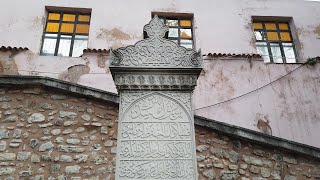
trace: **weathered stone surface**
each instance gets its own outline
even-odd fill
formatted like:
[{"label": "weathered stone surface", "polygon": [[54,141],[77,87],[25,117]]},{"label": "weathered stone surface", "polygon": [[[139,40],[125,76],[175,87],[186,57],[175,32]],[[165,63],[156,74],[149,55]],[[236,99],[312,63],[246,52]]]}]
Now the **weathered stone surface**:
[{"label": "weathered stone surface", "polygon": [[223,170],[222,172],[221,170],[220,179],[223,180],[235,180],[240,176],[238,172],[237,171],[233,171]]},{"label": "weathered stone surface", "polygon": [[272,165],[271,161],[266,160],[262,160],[252,156],[244,155],[243,156],[243,160],[248,164],[259,166],[272,167]]},{"label": "weathered stone surface", "polygon": [[36,154],[33,154],[31,157],[31,162],[35,163],[39,163],[40,161],[40,156]]},{"label": "weathered stone surface", "polygon": [[64,142],[64,138],[62,137],[57,137],[54,141],[54,142],[59,144],[63,142]]},{"label": "weathered stone surface", "polygon": [[58,147],[59,151],[69,153],[69,152],[72,153],[81,153],[85,151],[85,148],[84,148],[77,146],[72,146],[62,145],[58,145]]},{"label": "weathered stone surface", "polygon": [[2,123],[9,123],[18,121],[18,116],[16,115],[11,115],[13,116],[9,116],[1,120]]},{"label": "weathered stone surface", "polygon": [[14,153],[0,153],[0,162],[3,161],[11,161],[15,160],[16,156],[16,154]]},{"label": "weathered stone surface", "polygon": [[295,158],[291,157],[285,157],[284,155],[283,160],[283,161],[288,163],[291,164],[298,164],[297,160]]},{"label": "weathered stone surface", "polygon": [[117,152],[117,147],[112,147],[111,149],[111,153],[114,154],[118,153]]},{"label": "weathered stone surface", "polygon": [[61,133],[65,135],[68,134],[72,133],[74,131],[71,129],[66,129]]},{"label": "weathered stone surface", "polygon": [[262,177],[266,178],[270,177],[271,174],[269,169],[264,167],[261,168],[261,173]]},{"label": "weathered stone surface", "polygon": [[9,167],[0,167],[0,175],[10,175],[14,173],[16,169],[17,168]]},{"label": "weathered stone surface", "polygon": [[107,162],[107,158],[103,155],[98,155],[94,157],[94,161],[96,165],[105,164]]},{"label": "weathered stone surface", "polygon": [[101,132],[103,134],[108,134],[108,129],[105,127],[101,127],[100,133]]},{"label": "weathered stone surface", "polygon": [[232,150],[232,151],[229,152],[229,158],[230,162],[235,163],[237,163],[240,159],[240,157],[239,153],[236,152]]},{"label": "weathered stone surface", "polygon": [[51,173],[56,174],[54,173],[59,173],[61,166],[60,164],[51,164],[50,171]]},{"label": "weathered stone surface", "polygon": [[25,161],[29,159],[31,155],[31,152],[18,152],[17,159],[19,161]]},{"label": "weathered stone surface", "polygon": [[44,175],[37,175],[32,179],[35,180],[45,180]]},{"label": "weathered stone surface", "polygon": [[296,180],[296,177],[294,176],[288,175],[284,177],[284,180]]},{"label": "weathered stone surface", "polygon": [[56,100],[63,100],[67,99],[67,96],[58,94],[54,94],[56,95],[51,95],[51,99]]},{"label": "weathered stone surface", "polygon": [[70,121],[66,121],[64,122],[64,126],[70,126],[78,124],[78,121],[74,120]]},{"label": "weathered stone surface", "polygon": [[69,119],[73,119],[77,117],[77,113],[73,112],[63,111],[59,111],[59,117],[64,118],[65,117]]},{"label": "weathered stone surface", "polygon": [[49,103],[43,102],[45,103],[42,103],[38,106],[41,108],[45,110],[52,110],[56,107],[55,106]]},{"label": "weathered stone surface", "polygon": [[260,173],[260,168],[256,166],[252,165],[251,165],[249,170],[251,173],[258,174]]},{"label": "weathered stone surface", "polygon": [[0,151],[4,151],[6,149],[7,145],[6,141],[0,141]]},{"label": "weathered stone surface", "polygon": [[111,140],[107,140],[104,144],[104,146],[108,147],[112,147],[113,145],[113,141]]},{"label": "weathered stone surface", "polygon": [[209,179],[212,180],[216,179],[216,172],[215,174],[214,170],[210,169],[211,170],[207,170],[203,172],[203,175]]},{"label": "weathered stone surface", "polygon": [[67,144],[71,144],[75,145],[80,144],[80,140],[78,139],[67,139],[66,142]]},{"label": "weathered stone surface", "polygon": [[91,117],[91,116],[87,114],[84,114],[80,117],[85,121],[90,121]]},{"label": "weathered stone surface", "polygon": [[211,153],[218,158],[227,158],[225,159],[229,158],[229,153],[228,153],[223,149],[219,148],[215,148],[211,147],[210,150]]},{"label": "weathered stone surface", "polygon": [[60,160],[62,162],[69,162],[67,163],[72,162],[72,157],[67,155],[61,155]]},{"label": "weathered stone surface", "polygon": [[196,147],[196,150],[200,152],[206,151],[209,147],[206,145],[200,145]]},{"label": "weathered stone surface", "polygon": [[76,174],[80,172],[80,169],[81,167],[77,165],[73,166],[66,166],[65,171],[66,174]]},{"label": "weathered stone surface", "polygon": [[9,145],[9,147],[16,148],[17,148],[21,145],[20,144],[19,142],[11,142]]},{"label": "weathered stone surface", "polygon": [[42,144],[41,144],[39,148],[40,153],[41,152],[53,149],[54,148],[54,144],[51,142],[47,142]]},{"label": "weathered stone surface", "polygon": [[13,100],[8,96],[0,96],[0,102],[9,102]]},{"label": "weathered stone surface", "polygon": [[61,133],[61,129],[55,129],[51,131],[51,134],[54,135],[59,135]]},{"label": "weathered stone surface", "polygon": [[0,129],[0,141],[1,139],[5,139],[9,138],[9,136],[10,132],[4,129]]},{"label": "weathered stone surface", "polygon": [[84,129],[86,128],[80,127],[75,130],[78,134],[79,133],[84,132],[86,130]]},{"label": "weathered stone surface", "polygon": [[83,154],[79,154],[74,156],[74,160],[78,163],[85,163],[88,159],[89,155]]},{"label": "weathered stone surface", "polygon": [[17,139],[21,137],[22,130],[20,129],[15,129],[13,133],[13,138],[17,138]]},{"label": "weathered stone surface", "polygon": [[35,123],[44,122],[45,120],[45,116],[41,113],[34,113],[26,120],[30,123],[34,123],[35,121]]},{"label": "weathered stone surface", "polygon": [[196,156],[197,158],[198,163],[199,162],[205,160],[206,157],[203,155],[198,155]]},{"label": "weathered stone surface", "polygon": [[231,165],[233,164],[229,165],[229,169],[232,170],[237,170],[238,169],[238,165]]}]

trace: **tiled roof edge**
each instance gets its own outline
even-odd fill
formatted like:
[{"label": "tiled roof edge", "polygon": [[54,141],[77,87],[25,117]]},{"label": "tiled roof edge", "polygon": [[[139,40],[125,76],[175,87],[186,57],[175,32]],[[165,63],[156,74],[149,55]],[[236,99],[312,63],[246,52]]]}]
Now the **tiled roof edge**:
[{"label": "tiled roof edge", "polygon": [[313,157],[320,159],[320,148],[318,148],[304,144],[292,141],[277,137],[265,134],[255,131],[237,126],[231,125],[226,123],[220,122],[210,119],[203,117],[194,115],[195,125],[197,125],[209,128],[219,132],[236,138],[245,140],[253,142],[259,144],[273,147],[277,147],[281,149],[295,153],[301,154]]},{"label": "tiled roof edge", "polygon": [[86,48],[88,49],[84,49],[83,52],[84,53],[108,53],[111,51],[108,49],[100,49],[90,48]]},{"label": "tiled roof edge", "polygon": [[243,54],[239,53],[241,54],[231,53],[209,53],[202,56],[217,57],[242,57],[246,58],[248,57],[257,58],[261,58],[263,57],[259,54],[251,54],[241,53]]},{"label": "tiled roof edge", "polygon": [[[295,153],[302,154],[320,159],[320,149],[315,147],[273,136],[261,133],[248,129],[209,119],[199,116],[194,116],[195,121],[195,125],[206,127],[224,134],[237,138],[257,143],[258,144],[276,147]],[[118,94],[113,93],[93,88],[72,83],[52,78],[40,76],[31,76],[9,75],[0,75],[0,88],[4,87],[17,86],[29,86],[40,85],[71,93],[75,93],[77,94],[104,100],[118,104],[119,102],[119,98]]]},{"label": "tiled roof edge", "polygon": [[9,75],[1,75],[0,78],[0,89],[1,87],[12,86],[28,86],[41,85],[47,87],[53,88],[55,89],[78,94],[104,100],[115,103],[119,103],[119,97],[117,94],[85,86],[72,83],[52,78],[40,76],[31,76]]},{"label": "tiled roof edge", "polygon": [[0,49],[0,51],[25,51],[30,50],[26,47],[17,47],[5,46],[1,46]]}]

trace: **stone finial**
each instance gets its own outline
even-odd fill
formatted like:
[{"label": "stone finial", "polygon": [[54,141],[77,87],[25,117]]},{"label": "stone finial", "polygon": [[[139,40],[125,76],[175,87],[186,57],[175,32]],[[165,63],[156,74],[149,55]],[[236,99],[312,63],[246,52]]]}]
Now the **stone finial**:
[{"label": "stone finial", "polygon": [[147,32],[148,36],[151,38],[159,37],[160,38],[164,38],[165,34],[169,31],[169,28],[159,19],[157,15],[155,15],[153,19],[147,24],[144,27],[144,31]]},{"label": "stone finial", "polygon": [[153,19],[149,23],[144,26],[144,30],[148,35],[150,37],[137,42],[136,44],[114,50],[110,49],[110,68],[120,67],[124,67],[147,68],[151,67],[164,68],[202,68],[202,59],[200,49],[198,52],[192,49],[188,49],[184,47],[179,45],[172,41],[164,37],[168,29],[156,14]]}]

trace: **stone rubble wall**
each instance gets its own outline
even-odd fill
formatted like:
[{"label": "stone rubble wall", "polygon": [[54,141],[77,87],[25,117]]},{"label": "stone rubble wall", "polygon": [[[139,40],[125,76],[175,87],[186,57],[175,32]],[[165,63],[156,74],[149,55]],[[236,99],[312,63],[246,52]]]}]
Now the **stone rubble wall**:
[{"label": "stone rubble wall", "polygon": [[[26,179],[39,180],[46,179],[55,180],[101,179],[114,180],[116,149],[118,108],[117,104],[85,98],[71,94],[66,94],[46,89],[35,88],[27,89],[2,89],[0,91],[0,180]],[[197,155],[199,180],[210,179],[217,179],[228,180],[234,179],[247,180],[282,179],[287,180],[320,179],[320,161],[309,157],[282,151],[273,147],[260,146],[256,144],[223,135],[206,128],[196,126]]]},{"label": "stone rubble wall", "polygon": [[320,161],[312,158],[301,155],[283,151],[274,147],[267,147],[223,135],[203,127],[196,126],[197,160],[198,166],[199,180],[212,179],[231,180],[235,179],[246,180],[305,180],[303,179],[311,180],[320,179]]},{"label": "stone rubble wall", "polygon": [[44,179],[70,179],[74,180],[83,179],[114,179],[117,127],[118,105],[86,99],[82,97],[72,96],[56,92],[50,93],[43,89],[21,89],[20,90],[6,89],[0,90],[0,180],[27,179],[39,180]]}]

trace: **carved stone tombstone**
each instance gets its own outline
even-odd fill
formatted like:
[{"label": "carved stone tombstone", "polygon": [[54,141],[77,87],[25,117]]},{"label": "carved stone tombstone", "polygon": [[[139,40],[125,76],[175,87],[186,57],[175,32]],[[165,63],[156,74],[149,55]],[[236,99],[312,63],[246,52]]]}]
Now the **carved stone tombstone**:
[{"label": "carved stone tombstone", "polygon": [[196,153],[195,146],[194,121],[191,102],[192,92],[197,82],[197,78],[202,68],[202,62],[201,53],[178,45],[172,41],[164,38],[168,29],[156,15],[148,24],[144,26],[144,30],[149,37],[138,42],[133,46],[111,50],[110,61],[110,69],[117,88],[120,94],[120,99],[118,133],[117,159],[116,166],[116,179],[119,180],[125,179],[138,180],[138,179],[193,180],[197,179]]}]

